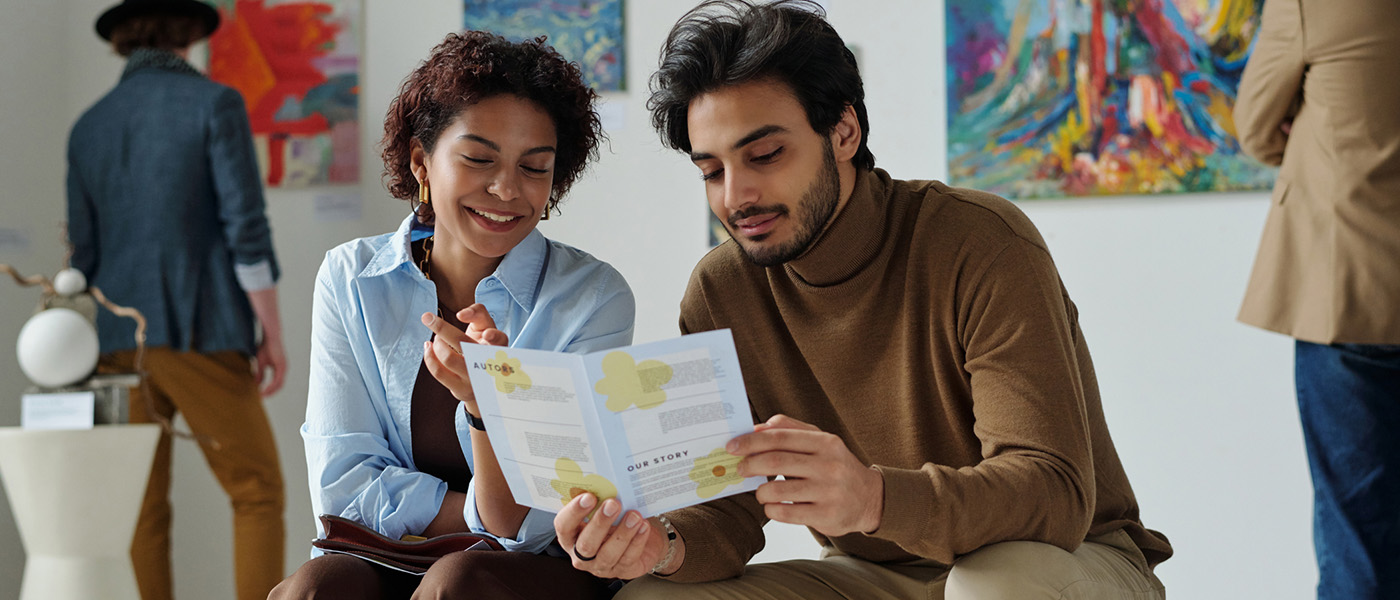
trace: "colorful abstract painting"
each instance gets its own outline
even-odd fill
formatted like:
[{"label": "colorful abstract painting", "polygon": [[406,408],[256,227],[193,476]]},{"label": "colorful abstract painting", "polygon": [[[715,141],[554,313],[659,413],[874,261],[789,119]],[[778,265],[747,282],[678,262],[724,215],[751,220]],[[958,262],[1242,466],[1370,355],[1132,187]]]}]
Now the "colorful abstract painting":
[{"label": "colorful abstract painting", "polygon": [[296,187],[321,184],[355,183],[359,180],[358,73],[360,58],[360,33],[359,0],[290,1],[286,0],[218,0],[223,24],[209,41],[209,76],[240,91],[247,107],[263,173],[269,187]]},{"label": "colorful abstract painting", "polygon": [[491,31],[510,39],[519,40],[547,34],[549,43],[566,58],[580,65],[586,82],[597,91],[625,91],[624,0],[464,0],[464,25],[467,30]]},{"label": "colorful abstract painting", "polygon": [[1263,0],[946,0],[949,163],[951,183],[1015,198],[1267,189],[1276,172],[1245,156],[1239,148],[1231,115],[1238,84],[1257,28]]}]

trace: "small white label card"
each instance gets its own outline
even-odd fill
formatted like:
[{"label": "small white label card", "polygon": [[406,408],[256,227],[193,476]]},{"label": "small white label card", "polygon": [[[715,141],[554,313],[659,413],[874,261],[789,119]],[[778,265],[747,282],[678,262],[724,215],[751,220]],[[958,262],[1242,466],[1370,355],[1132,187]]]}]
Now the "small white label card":
[{"label": "small white label card", "polygon": [[95,391],[83,392],[39,393],[23,394],[22,405],[21,428],[28,430],[89,429],[94,428],[95,402]]},{"label": "small white label card", "polygon": [[31,241],[29,236],[24,230],[7,227],[0,227],[0,256],[29,256],[31,249]]},{"label": "small white label card", "polygon": [[314,217],[319,222],[333,222],[356,221],[361,220],[363,211],[363,196],[357,191],[352,192],[337,192],[317,194],[314,199]]}]

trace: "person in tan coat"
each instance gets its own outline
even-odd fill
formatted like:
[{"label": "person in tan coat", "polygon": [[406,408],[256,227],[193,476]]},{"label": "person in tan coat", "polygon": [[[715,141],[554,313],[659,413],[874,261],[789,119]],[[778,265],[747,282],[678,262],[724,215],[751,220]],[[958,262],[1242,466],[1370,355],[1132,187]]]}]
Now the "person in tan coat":
[{"label": "person in tan coat", "polygon": [[1295,375],[1298,401],[1314,488],[1314,542],[1320,573],[1317,598],[1400,598],[1400,437],[1393,432],[1400,426],[1400,34],[1400,4],[1392,0],[1267,0],[1255,48],[1243,76],[1234,115],[1242,149],[1265,163],[1280,166],[1260,247],[1239,317],[1242,322],[1296,338]]}]

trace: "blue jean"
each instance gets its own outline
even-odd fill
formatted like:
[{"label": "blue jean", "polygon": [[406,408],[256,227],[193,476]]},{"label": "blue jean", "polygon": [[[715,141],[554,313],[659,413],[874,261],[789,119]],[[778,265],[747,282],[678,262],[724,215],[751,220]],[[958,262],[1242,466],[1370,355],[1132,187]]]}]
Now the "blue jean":
[{"label": "blue jean", "polygon": [[1314,543],[1320,574],[1317,597],[1321,600],[1400,599],[1400,345],[1315,344],[1298,340],[1295,355],[1295,374],[1298,402],[1314,490]]}]

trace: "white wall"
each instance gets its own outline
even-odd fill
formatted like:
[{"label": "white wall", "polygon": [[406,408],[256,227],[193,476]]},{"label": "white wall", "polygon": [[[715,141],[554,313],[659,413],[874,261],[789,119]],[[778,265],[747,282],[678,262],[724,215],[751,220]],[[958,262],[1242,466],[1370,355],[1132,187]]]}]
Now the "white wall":
[{"label": "white wall", "polygon": [[[1047,238],[1088,334],[1114,439],[1139,496],[1144,522],[1171,537],[1178,555],[1157,570],[1176,598],[1311,598],[1316,575],[1310,548],[1310,493],[1291,386],[1291,344],[1287,339],[1249,329],[1233,321],[1266,210],[1263,193],[1021,202]],[[706,249],[706,209],[696,171],[682,156],[662,149],[644,111],[646,82],[665,32],[692,0],[635,0],[627,4],[628,91],[605,96],[625,114],[601,160],[576,187],[560,216],[541,226],[546,233],[612,262],[630,280],[638,300],[637,341],[674,336],[677,305],[690,269]],[[345,239],[393,229],[404,208],[382,190],[374,145],[387,104],[402,78],[461,18],[456,0],[365,1],[362,185],[328,190],[363,194],[364,218],[350,222],[319,223],[311,207],[321,189],[269,192],[269,212],[284,273],[280,293],[292,374],[283,392],[268,400],[288,488],[288,573],[302,562],[313,530],[299,437],[306,387],[311,281],[324,250]],[[72,0],[56,3],[0,0],[0,10],[25,8],[25,18],[0,20],[0,177],[8,197],[0,200],[0,228],[28,232],[29,248],[0,245],[0,259],[27,272],[54,273],[62,256],[56,232],[63,215],[63,142],[72,120],[115,81],[121,66],[90,32],[93,18],[113,0]],[[884,0],[877,4],[830,0],[831,19],[848,42],[861,48],[872,127],[871,146],[881,166],[902,178],[939,178],[945,174],[942,2]],[[175,504],[176,590],[181,597],[231,598],[230,523],[226,500],[192,444],[176,443]],[[18,423],[18,396],[25,386],[10,345],[39,294],[0,282],[0,400],[0,426]],[[0,497],[0,599],[17,595],[23,553],[4,500]],[[772,525],[762,560],[816,556],[815,543],[799,528]]]},{"label": "white wall", "polygon": [[[62,81],[52,75],[64,71],[63,43],[52,34],[61,30],[62,9],[54,2],[27,7],[26,19],[0,18],[0,81],[21,83],[0,85],[0,177],[0,243],[0,263],[18,263],[30,270],[55,270],[62,256],[56,233],[58,216],[63,203],[61,172],[53,169],[53,162],[62,157],[62,142],[52,133],[64,129],[65,112],[41,110],[52,101],[67,96]],[[0,426],[17,425],[19,418],[19,399],[23,378],[16,362],[13,344],[25,319],[38,300],[38,294],[19,289],[7,281],[0,281],[0,394]],[[10,516],[8,498],[0,495],[0,598],[17,598],[23,559],[18,533]],[[15,9],[18,2],[5,1],[0,10]]]}]

